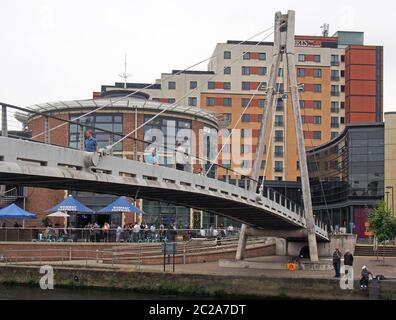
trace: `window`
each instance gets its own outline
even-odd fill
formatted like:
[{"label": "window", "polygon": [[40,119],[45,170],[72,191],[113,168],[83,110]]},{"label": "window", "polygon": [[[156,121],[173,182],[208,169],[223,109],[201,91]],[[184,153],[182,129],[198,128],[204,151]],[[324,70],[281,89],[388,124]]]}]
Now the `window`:
[{"label": "window", "polygon": [[176,102],[177,101],[173,98],[169,98],[168,101],[168,103],[172,104]]},{"label": "window", "polygon": [[249,161],[247,160],[242,160],[241,163],[241,168],[249,168]]},{"label": "window", "polygon": [[274,151],[275,158],[276,157],[283,157],[283,146],[275,146]]},{"label": "window", "polygon": [[345,102],[341,102],[340,105],[341,109],[345,109]]},{"label": "window", "polygon": [[188,100],[188,105],[191,106],[195,106],[193,107],[197,106],[197,98],[195,97],[189,97]]},{"label": "window", "polygon": [[338,128],[339,126],[339,118],[337,117],[331,117],[331,128]]},{"label": "window", "polygon": [[299,84],[298,86],[298,90],[301,92],[305,92],[305,84]]},{"label": "window", "polygon": [[303,54],[299,54],[298,57],[298,61],[301,62],[305,62],[305,55]]},{"label": "window", "polygon": [[258,90],[261,91],[265,91],[266,89],[267,83],[265,82],[261,82],[259,85]]},{"label": "window", "polygon": [[339,133],[337,132],[331,132],[331,139],[336,139],[334,138],[338,137]]},{"label": "window", "polygon": [[345,85],[341,85],[341,92],[345,92]]},{"label": "window", "polygon": [[230,113],[224,113],[222,114],[223,116],[224,122],[230,123],[232,119],[232,114]]},{"label": "window", "polygon": [[171,90],[175,90],[176,88],[176,82],[172,81],[168,82],[168,89]]},{"label": "window", "polygon": [[262,160],[261,165],[261,169],[265,169],[266,165],[266,160]]},{"label": "window", "polygon": [[197,88],[197,81],[190,81],[190,89],[194,89]]},{"label": "window", "polygon": [[229,160],[222,160],[222,166],[226,168],[231,168],[231,161]]},{"label": "window", "polygon": [[215,89],[215,82],[211,81],[209,81],[208,84],[208,88],[209,90],[214,89]]},{"label": "window", "polygon": [[276,92],[283,93],[284,91],[284,83],[277,83],[276,86]]},{"label": "window", "polygon": [[322,107],[322,101],[318,100],[314,101],[313,102],[313,108],[317,110],[320,110]]},{"label": "window", "polygon": [[249,145],[246,145],[242,144],[241,147],[241,153],[244,154],[249,153],[250,151]]},{"label": "window", "polygon": [[259,57],[258,55],[259,60],[264,61],[266,60],[266,53],[264,52],[259,53]]},{"label": "window", "polygon": [[284,73],[283,68],[279,68],[278,71],[278,77],[283,77],[284,75]]},{"label": "window", "polygon": [[314,62],[319,63],[321,62],[321,56],[319,55],[314,55],[313,58]]},{"label": "window", "polygon": [[250,114],[246,114],[242,115],[242,119],[241,117],[242,122],[247,123],[245,122],[250,122]]},{"label": "window", "polygon": [[242,82],[242,90],[250,90],[250,83],[248,82]]},{"label": "window", "polygon": [[319,78],[323,77],[322,76],[322,69],[314,69],[313,72],[314,77]]},{"label": "window", "polygon": [[223,106],[226,106],[231,107],[232,105],[232,98],[224,98],[223,101]]},{"label": "window", "polygon": [[284,140],[284,134],[282,130],[276,130],[275,133],[275,142],[283,142]]},{"label": "window", "polygon": [[223,85],[223,89],[226,90],[231,90],[231,82],[224,82]]},{"label": "window", "polygon": [[345,76],[345,70],[341,70],[340,74],[341,72],[341,77],[344,78]]},{"label": "window", "polygon": [[260,108],[264,108],[265,106],[265,99],[259,99],[258,101],[258,105]]},{"label": "window", "polygon": [[298,68],[297,71],[297,76],[300,77],[305,77],[305,69],[303,68]]},{"label": "window", "polygon": [[331,104],[331,112],[334,113],[339,113],[340,110],[339,103],[338,101],[332,101]]},{"label": "window", "polygon": [[246,138],[251,137],[251,129],[241,129],[241,138]]},{"label": "window", "polygon": [[331,70],[331,81],[338,81],[340,80],[339,71],[340,70]]},{"label": "window", "polygon": [[314,131],[313,134],[313,139],[317,140],[321,140],[321,131]]},{"label": "window", "polygon": [[275,172],[283,172],[283,161],[275,161]]},{"label": "window", "polygon": [[305,108],[305,100],[301,100],[299,101],[300,107],[301,108],[303,108],[301,109]]},{"label": "window", "polygon": [[277,181],[282,181],[283,179],[284,178],[280,176],[276,176],[275,179]]},{"label": "window", "polygon": [[331,65],[334,66],[338,66],[339,64],[339,55],[331,55]]},{"label": "window", "polygon": [[248,98],[242,98],[241,101],[241,106],[245,108],[246,107],[248,106],[250,99]]},{"label": "window", "polygon": [[224,59],[231,59],[231,51],[224,51]]},{"label": "window", "polygon": [[276,111],[279,112],[283,112],[284,110],[284,104],[283,99],[279,98],[281,99],[277,99],[276,107]]},{"label": "window", "polygon": [[265,75],[266,75],[267,71],[267,68],[265,67],[258,67],[258,74],[262,76]]},{"label": "window", "polygon": [[283,118],[284,119],[282,115],[276,115],[275,118],[275,126],[279,127],[283,127],[284,123],[284,122]]},{"label": "window", "polygon": [[215,104],[215,99],[210,97],[206,98],[206,105],[209,106],[214,106]]},{"label": "window", "polygon": [[322,87],[321,84],[314,84],[313,87],[313,91],[317,93],[320,93],[322,91]]},{"label": "window", "polygon": [[250,67],[244,66],[242,66],[242,75],[250,75]]},{"label": "window", "polygon": [[345,124],[345,118],[344,117],[340,117],[340,122],[341,124]]},{"label": "window", "polygon": [[301,121],[303,125],[305,122],[305,116],[301,115]]},{"label": "window", "polygon": [[313,119],[313,123],[316,124],[321,124],[322,120],[322,117],[320,116],[314,116]]},{"label": "window", "polygon": [[250,52],[246,52],[244,53],[243,54],[243,60],[250,60]]},{"label": "window", "polygon": [[298,160],[296,162],[296,169],[299,170],[300,170],[300,164]]},{"label": "window", "polygon": [[331,96],[338,96],[340,95],[339,86],[337,85],[331,85]]},{"label": "window", "polygon": [[227,66],[229,67],[225,67],[224,70],[224,74],[226,75],[230,75],[231,73],[231,67]]}]

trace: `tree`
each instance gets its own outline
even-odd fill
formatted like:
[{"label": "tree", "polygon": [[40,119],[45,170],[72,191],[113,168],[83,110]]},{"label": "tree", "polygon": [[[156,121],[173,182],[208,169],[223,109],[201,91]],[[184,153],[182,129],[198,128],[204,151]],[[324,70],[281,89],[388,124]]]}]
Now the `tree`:
[{"label": "tree", "polygon": [[[378,239],[378,242],[383,244],[383,254],[384,252],[384,246],[386,240],[390,240],[396,237],[396,219],[391,212],[387,207],[384,201],[380,201],[371,211],[368,217],[369,227],[370,229]],[[385,254],[383,260],[385,263]]]}]

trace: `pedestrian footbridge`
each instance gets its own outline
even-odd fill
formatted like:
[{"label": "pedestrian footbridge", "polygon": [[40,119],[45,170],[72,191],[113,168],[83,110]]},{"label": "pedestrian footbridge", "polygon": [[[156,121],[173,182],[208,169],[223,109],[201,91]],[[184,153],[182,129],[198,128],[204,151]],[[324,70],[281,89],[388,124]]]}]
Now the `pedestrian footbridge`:
[{"label": "pedestrian footbridge", "polygon": [[[269,236],[281,237],[293,241],[307,241],[306,223],[303,210],[280,194],[270,190],[260,198],[255,193],[241,187],[211,178],[166,167],[154,166],[146,163],[110,156],[99,157],[95,154],[73,149],[36,142],[0,136],[0,184],[18,185],[56,189],[63,189],[120,195],[161,201],[205,211],[231,218],[253,227],[260,229]],[[326,226],[318,220],[315,227],[317,241],[328,241],[328,235]]]}]

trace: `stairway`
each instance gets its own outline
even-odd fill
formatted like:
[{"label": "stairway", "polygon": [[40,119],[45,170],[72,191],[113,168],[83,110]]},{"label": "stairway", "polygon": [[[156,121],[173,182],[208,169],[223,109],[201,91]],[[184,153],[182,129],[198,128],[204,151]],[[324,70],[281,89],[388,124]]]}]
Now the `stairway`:
[{"label": "stairway", "polygon": [[[356,244],[355,251],[355,256],[377,256],[377,252],[373,250],[373,245],[370,245]],[[396,246],[394,245],[386,245],[384,248],[381,244],[378,247],[378,256],[395,257],[396,257]]]},{"label": "stairway", "polygon": [[17,188],[13,188],[13,189],[7,191],[1,194],[0,195],[0,208],[6,207],[7,206],[15,202],[18,198],[18,192]]}]

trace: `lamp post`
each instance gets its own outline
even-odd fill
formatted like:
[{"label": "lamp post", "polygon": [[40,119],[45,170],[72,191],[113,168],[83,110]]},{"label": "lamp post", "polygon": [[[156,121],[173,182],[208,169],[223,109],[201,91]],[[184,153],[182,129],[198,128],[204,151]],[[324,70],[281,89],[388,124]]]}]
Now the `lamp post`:
[{"label": "lamp post", "polygon": [[394,211],[394,187],[392,186],[387,186],[386,189],[391,190],[391,194],[392,200],[391,202],[392,206],[392,212],[393,216],[395,212]]},{"label": "lamp post", "polygon": [[386,196],[386,209],[389,210],[389,191],[387,191],[385,192]]}]

